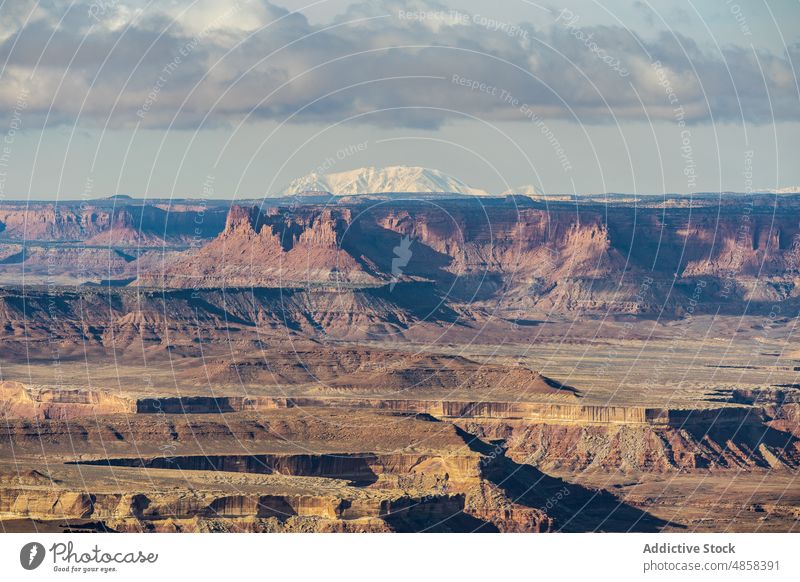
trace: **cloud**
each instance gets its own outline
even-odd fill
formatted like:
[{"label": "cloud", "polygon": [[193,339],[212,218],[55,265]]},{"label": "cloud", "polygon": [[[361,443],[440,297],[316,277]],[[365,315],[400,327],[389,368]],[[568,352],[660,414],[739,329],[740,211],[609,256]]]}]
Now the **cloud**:
[{"label": "cloud", "polygon": [[678,107],[687,124],[739,120],[758,123],[800,119],[794,63],[799,63],[800,47],[796,42],[783,54],[727,46],[714,53],[676,32],[666,31],[646,41],[631,31],[615,26],[586,26],[559,13],[540,14],[537,22],[509,22],[450,9],[433,3],[384,1],[357,4],[328,24],[311,24],[303,15],[260,1],[148,4],[102,0],[70,4],[54,1],[16,10],[0,31],[0,106],[9,109],[26,95],[25,125],[63,124],[99,127],[172,127],[193,128],[237,122],[245,118],[334,123],[349,117],[373,125],[435,128],[460,117],[473,116],[490,120],[520,120],[531,114],[586,123],[608,123],[617,120],[675,120]]}]

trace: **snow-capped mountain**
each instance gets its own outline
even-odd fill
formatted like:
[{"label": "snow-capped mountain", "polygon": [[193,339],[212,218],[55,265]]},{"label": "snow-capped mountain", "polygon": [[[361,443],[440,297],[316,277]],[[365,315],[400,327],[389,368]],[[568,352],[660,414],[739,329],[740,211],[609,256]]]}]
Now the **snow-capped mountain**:
[{"label": "snow-capped mountain", "polygon": [[523,185],[511,188],[503,192],[502,195],[513,195],[515,194],[527,196],[541,196],[543,195],[534,185],[530,184]]},{"label": "snow-capped mountain", "polygon": [[325,174],[312,173],[292,181],[278,196],[293,196],[309,192],[327,192],[340,196],[362,194],[393,193],[450,193],[466,195],[488,195],[485,191],[467,186],[462,181],[437,170],[418,167],[392,166],[383,168],[367,167],[341,172]]}]

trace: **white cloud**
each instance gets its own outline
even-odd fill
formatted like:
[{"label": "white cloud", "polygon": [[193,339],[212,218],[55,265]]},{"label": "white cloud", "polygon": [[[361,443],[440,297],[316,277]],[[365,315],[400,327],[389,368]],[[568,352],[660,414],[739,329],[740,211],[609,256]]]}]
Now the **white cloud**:
[{"label": "white cloud", "polygon": [[[683,106],[688,123],[746,120],[759,123],[800,118],[795,70],[800,48],[794,43],[785,55],[728,47],[713,55],[681,35],[666,33],[646,41],[617,26],[593,26],[576,32],[551,18],[536,23],[469,20],[435,3],[383,1],[354,5],[330,24],[310,24],[304,17],[259,0],[222,3],[209,0],[145,4],[104,0],[98,3],[19,3],[0,31],[0,62],[9,59],[0,84],[0,107],[13,106],[23,86],[31,90],[26,122],[29,126],[42,121],[45,111],[52,109],[48,122],[115,127],[139,124],[149,127],[214,125],[239,120],[245,115],[282,120],[334,122],[361,113],[364,124],[434,127],[465,114],[491,119],[521,119],[521,103],[547,116],[597,123],[618,119],[674,119],[674,106]],[[502,96],[450,82],[454,74],[497,88]],[[651,62],[658,61],[677,102],[671,102]],[[399,10],[433,13],[430,17],[400,17]],[[35,17],[24,21],[32,9]]]}]

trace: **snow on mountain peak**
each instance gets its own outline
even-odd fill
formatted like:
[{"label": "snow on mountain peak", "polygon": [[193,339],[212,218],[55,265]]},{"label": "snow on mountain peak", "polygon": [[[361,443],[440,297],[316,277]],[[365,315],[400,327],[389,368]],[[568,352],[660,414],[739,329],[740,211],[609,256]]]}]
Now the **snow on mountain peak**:
[{"label": "snow on mountain peak", "polygon": [[391,166],[383,168],[367,167],[347,171],[325,174],[312,173],[294,180],[278,195],[283,196],[293,196],[308,192],[329,192],[335,195],[375,194],[380,193],[450,193],[468,195],[488,195],[485,191],[469,187],[461,181],[440,171],[420,167]]},{"label": "snow on mountain peak", "polygon": [[502,195],[512,195],[516,194],[521,195],[535,197],[541,196],[543,195],[538,188],[531,184],[527,184],[511,188],[503,192]]}]

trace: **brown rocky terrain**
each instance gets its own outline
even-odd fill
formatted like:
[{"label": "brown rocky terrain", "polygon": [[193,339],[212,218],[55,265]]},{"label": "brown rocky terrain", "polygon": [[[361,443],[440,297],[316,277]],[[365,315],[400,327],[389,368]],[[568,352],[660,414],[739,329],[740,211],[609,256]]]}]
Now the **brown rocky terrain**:
[{"label": "brown rocky terrain", "polygon": [[192,204],[179,201],[162,203],[120,198],[82,202],[67,201],[55,203],[0,203],[0,284],[53,285],[70,285],[93,284],[111,281],[116,285],[123,285],[135,280],[142,271],[150,273],[163,270],[163,263],[189,248],[201,246],[222,231],[229,204]]},{"label": "brown rocky terrain", "polygon": [[[689,471],[701,469],[711,470],[730,469],[764,469],[796,471],[800,465],[800,442],[793,436],[757,421],[728,422],[715,421],[676,423],[672,426],[624,425],[584,425],[574,426],[545,423],[496,422],[468,423],[465,428],[491,441],[500,438],[506,443],[508,455],[519,462],[533,464],[545,470],[584,472],[590,470],[656,473]],[[719,410],[713,415],[723,417]]]},{"label": "brown rocky terrain", "polygon": [[496,398],[516,400],[540,397],[574,402],[579,394],[574,388],[562,385],[520,364],[500,364],[480,362],[461,356],[452,356],[437,354],[399,354],[384,350],[305,348],[299,346],[290,353],[276,349],[265,351],[259,358],[243,358],[234,362],[225,359],[207,361],[201,369],[193,371],[193,379],[201,385],[210,383],[226,385],[257,386],[293,386],[292,394],[301,394],[299,386],[309,386],[306,395],[354,394],[375,395],[377,389],[384,398],[440,395],[445,396],[483,394],[485,398]]},{"label": "brown rocky terrain", "polygon": [[44,386],[31,386],[18,382],[0,382],[0,407],[5,418],[20,418],[49,419],[53,418],[68,419],[83,416],[90,416],[120,412],[136,412],[135,401],[102,391],[85,390],[80,388],[55,390]]},{"label": "brown rocky terrain", "polygon": [[[797,197],[738,197],[728,200],[701,198],[691,204],[661,204],[611,199],[605,205],[589,198],[572,202],[544,202],[520,196],[504,198],[409,200],[334,199],[328,204],[290,204],[278,200],[256,206],[219,203],[205,207],[178,201],[167,205],[126,200],[0,206],[0,240],[8,243],[46,241],[49,247],[7,248],[0,265],[0,279],[11,280],[25,264],[28,273],[44,279],[46,264],[56,282],[115,280],[119,286],[136,279],[135,285],[160,288],[326,288],[341,291],[378,287],[393,290],[398,283],[428,282],[441,305],[462,314],[478,308],[523,315],[531,312],[663,314],[674,318],[697,312],[766,312],[775,301],[799,302],[800,246]],[[158,247],[171,253],[158,261],[138,261],[140,249]]]},{"label": "brown rocky terrain", "polygon": [[[326,282],[369,284],[379,281],[369,273],[369,266],[343,250],[341,246],[345,232],[352,220],[352,210],[325,208],[316,213],[296,214],[287,215],[278,208],[262,213],[257,207],[247,208],[233,206],[229,213],[224,231],[214,240],[169,268],[167,272],[161,274],[163,280],[149,278],[145,274],[140,282],[152,286],[181,287],[251,287],[302,286],[309,283]],[[175,278],[183,278],[183,283],[176,282]]]},{"label": "brown rocky terrain", "polygon": [[[447,200],[434,206],[420,201],[316,207],[312,205],[267,209],[232,207],[225,230],[214,242],[170,265],[169,272],[140,276],[139,285],[162,287],[214,287],[375,284],[408,280],[434,281],[439,294],[450,303],[498,305],[502,308],[631,313],[650,313],[666,309],[673,315],[685,313],[689,301],[701,290],[701,310],[737,309],[746,302],[757,309],[764,302],[798,298],[797,278],[800,261],[800,226],[795,218],[774,206],[707,207],[639,208],[634,204],[594,205],[544,204],[518,199]],[[407,258],[401,244],[408,240]]]},{"label": "brown rocky terrain", "polygon": [[[0,447],[13,447],[18,464],[46,462],[49,472],[3,467],[3,503],[0,513],[30,520],[61,521],[101,520],[111,530],[203,531],[214,527],[243,531],[385,531],[512,530],[519,527],[531,531],[551,529],[552,522],[541,509],[517,505],[482,475],[482,456],[468,448],[454,426],[411,417],[308,409],[244,415],[228,414],[218,420],[188,415],[143,415],[134,421],[118,416],[97,417],[97,422],[42,421],[36,437],[24,423],[12,423],[4,433]],[[92,491],[76,482],[76,469],[92,475]],[[183,490],[194,480],[193,495],[175,492],[175,484]],[[93,453],[91,443],[107,443]]]},{"label": "brown rocky terrain", "polygon": [[[718,473],[728,473],[740,483],[764,480],[774,473],[791,479],[800,465],[800,440],[770,423],[777,409],[748,406],[666,410],[539,402],[443,401],[421,391],[419,400],[331,396],[310,397],[158,396],[104,390],[60,389],[6,382],[2,386],[4,423],[0,435],[0,486],[5,504],[0,509],[0,524],[9,529],[54,528],[129,531],[551,531],[647,531],[680,527],[679,515],[666,520],[646,513],[655,501],[626,492],[626,501],[596,485],[603,477],[610,482],[669,474],[695,475],[699,483]],[[758,528],[755,505],[735,523],[738,529]],[[785,516],[785,506],[777,505],[773,511]],[[456,370],[465,364],[456,358]]]},{"label": "brown rocky terrain", "polygon": [[168,242],[173,243],[212,238],[221,231],[227,211],[227,204],[200,205],[181,201],[145,202],[124,197],[103,200],[50,202],[5,202],[0,205],[0,239],[8,241],[81,241],[100,245],[123,246],[160,246]]},{"label": "brown rocky terrain", "polygon": [[792,531],[798,524],[800,456],[800,356],[793,338],[800,306],[800,203],[796,197],[675,200],[479,198],[398,199],[398,197],[310,198],[300,205],[277,200],[263,206],[113,199],[90,204],[0,204],[0,528],[5,531],[214,531],[290,532],[523,531]]}]

